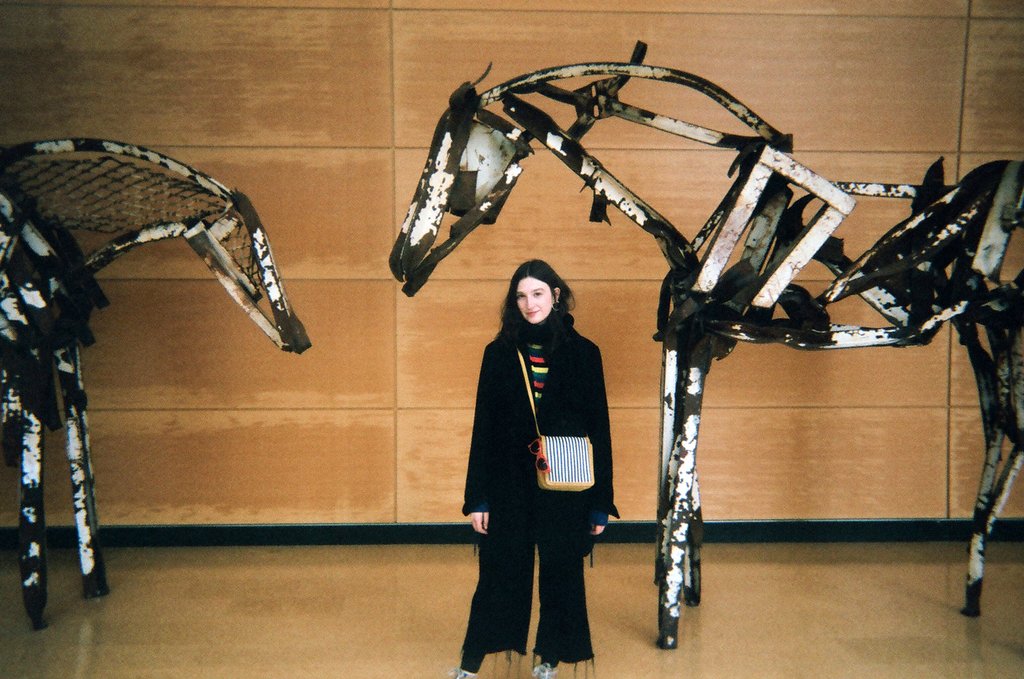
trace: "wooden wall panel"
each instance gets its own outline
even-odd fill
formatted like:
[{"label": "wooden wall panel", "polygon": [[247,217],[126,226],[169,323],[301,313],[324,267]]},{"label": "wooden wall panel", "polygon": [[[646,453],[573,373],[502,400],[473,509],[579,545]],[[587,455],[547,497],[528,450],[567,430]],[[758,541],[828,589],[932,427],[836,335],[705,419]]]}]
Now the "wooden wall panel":
[{"label": "wooden wall panel", "polygon": [[506,287],[498,282],[483,284],[438,282],[429,283],[414,299],[400,297],[397,304],[397,404],[399,408],[473,408],[474,400],[484,346],[496,335],[499,325],[500,302]]},{"label": "wooden wall panel", "polygon": [[973,20],[971,24],[971,38],[968,46],[964,102],[963,147],[964,152],[999,151],[1011,150],[1019,152],[1024,151],[1024,116],[1019,115],[1024,106],[1024,20]]},{"label": "wooden wall panel", "polygon": [[661,451],[660,428],[660,410],[656,408],[641,409],[613,408],[610,412],[610,417],[613,446],[613,475],[616,505],[623,520],[636,521],[651,521],[656,519],[657,494]]},{"label": "wooden wall panel", "polygon": [[946,511],[946,412],[944,408],[806,408],[730,409],[706,407],[702,418],[699,468],[705,520],[844,518],[872,518],[945,517]]},{"label": "wooden wall panel", "polygon": [[[247,0],[243,2],[236,0],[105,0],[104,4],[117,7],[128,6],[148,6],[217,7],[238,7],[243,5],[252,8],[280,8],[289,4],[298,5],[298,9],[313,8],[331,8],[340,9],[344,8],[355,9],[363,8],[386,9],[390,4],[390,0],[301,0],[301,3],[289,3],[284,0]],[[38,0],[35,4],[46,5],[86,5],[97,4],[92,0]]]},{"label": "wooden wall panel", "polygon": [[382,282],[288,282],[287,289],[295,310],[308,332],[314,346],[301,356],[280,351],[249,320],[215,281],[111,281],[103,284],[112,305],[94,315],[92,326],[99,341],[83,353],[91,406],[104,409],[283,408],[388,408],[394,406],[394,369],[393,284]]},{"label": "wooden wall panel", "polygon": [[[102,525],[314,523],[359,522],[389,522],[394,520],[394,419],[391,410],[155,410],[113,411],[94,409],[90,416],[99,513]],[[71,524],[71,496],[61,434],[48,436],[46,479],[48,519],[52,525]],[[0,525],[17,525],[17,476],[14,470],[2,466],[0,476]]]},{"label": "wooden wall panel", "polygon": [[1024,6],[1017,0],[973,0],[970,4],[971,12],[971,16],[982,18],[1024,18]]},{"label": "wooden wall panel", "polygon": [[[873,16],[965,16],[966,0],[912,0],[896,3],[874,0],[851,5],[840,0],[688,0],[684,3],[677,0],[508,0],[501,5],[504,10],[554,10],[621,13],[632,12],[695,14],[705,13],[724,14],[777,14],[847,16],[851,14]],[[482,4],[477,0],[394,0],[393,6],[400,9],[478,9]],[[989,0],[989,4],[1001,2],[1011,4],[1012,0]]]},{"label": "wooden wall panel", "polygon": [[[780,129],[798,134],[801,148],[815,150],[951,151],[956,150],[965,22],[957,19],[910,19],[687,15],[635,15],[632,21],[609,21],[599,13],[397,12],[394,16],[396,136],[398,146],[420,146],[428,139],[451,91],[462,82],[476,79],[490,61],[494,66],[482,88],[522,73],[561,63],[603,60],[626,61],[636,38],[649,42],[648,63],[670,66],[701,75],[726,88]],[[622,97],[664,113],[686,118],[670,101],[667,86],[631,82]],[[614,137],[593,135],[613,147],[661,146],[667,143],[630,129]],[[495,26],[504,26],[506,41],[494,42]],[[641,97],[651,93],[649,104]],[[568,45],[563,36],[574,36]]]},{"label": "wooden wall panel", "polygon": [[128,140],[141,145],[192,145],[290,146],[339,145],[386,146],[390,144],[390,92],[388,70],[388,16],[386,12],[160,8],[61,7],[49,8],[0,7],[0,37],[5,63],[5,96],[0,99],[1,143],[62,136],[91,136]]},{"label": "wooden wall panel", "polygon": [[[973,514],[982,467],[985,459],[985,445],[977,406],[952,408],[950,414],[950,516],[957,518],[971,518]],[[1024,517],[1024,493],[1019,478],[1002,513],[1002,517]],[[1004,447],[1004,455],[1010,451],[1008,442]]]},{"label": "wooden wall panel", "polygon": [[396,516],[399,522],[463,522],[462,508],[468,455],[474,411],[470,408],[447,407],[442,409],[399,409],[397,421],[397,479],[398,500]]}]

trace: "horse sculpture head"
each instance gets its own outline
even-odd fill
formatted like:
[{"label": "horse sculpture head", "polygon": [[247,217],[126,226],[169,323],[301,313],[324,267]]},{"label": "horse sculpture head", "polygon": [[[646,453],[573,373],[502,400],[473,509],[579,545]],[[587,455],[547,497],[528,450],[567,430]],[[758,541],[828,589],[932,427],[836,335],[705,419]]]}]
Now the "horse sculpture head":
[{"label": "horse sculpture head", "polygon": [[169,238],[183,237],[258,327],[282,350],[300,353],[311,346],[304,328],[292,311],[271,251],[269,237],[249,199],[239,191],[231,191],[211,177],[166,156],[134,145],[105,140],[68,139],[25,143],[4,150],[0,157],[0,190],[5,195],[4,231],[50,281],[47,285],[55,295],[79,300],[77,319],[70,318],[68,305],[54,307],[49,310],[89,342],[84,323],[88,308],[106,304],[92,277],[101,269],[138,246]]},{"label": "horse sculpture head", "polygon": [[[647,46],[638,42],[630,62],[597,62],[561,66],[521,75],[478,94],[473,83],[463,83],[450,97],[449,106],[437,123],[425,167],[390,258],[390,267],[407,295],[414,295],[435,268],[477,225],[493,223],[523,170],[521,161],[532,152],[531,141],[537,141],[578,174],[595,195],[590,217],[591,221],[604,221],[610,203],[656,238],[672,269],[695,269],[694,248],[668,221],[610,173],[578,143],[599,119],[617,117],[717,147],[745,150],[762,143],[788,150],[792,141],[723,89],[693,74],[669,68],[642,65]],[[618,93],[632,77],[687,87],[709,98],[752,131],[749,135],[730,134],[657,114],[619,101]],[[557,104],[572,106],[577,119],[563,131],[545,111],[524,99],[529,95],[538,95]],[[448,238],[432,250],[446,214],[455,215]],[[588,83],[571,91],[561,88],[555,83],[573,79],[590,79]],[[506,118],[490,109],[500,104]]]}]

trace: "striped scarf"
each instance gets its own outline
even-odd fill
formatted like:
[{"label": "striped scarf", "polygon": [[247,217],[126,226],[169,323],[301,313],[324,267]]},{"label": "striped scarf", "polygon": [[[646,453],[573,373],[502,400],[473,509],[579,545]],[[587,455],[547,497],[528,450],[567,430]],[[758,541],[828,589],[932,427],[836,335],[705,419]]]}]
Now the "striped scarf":
[{"label": "striped scarf", "polygon": [[539,344],[528,343],[526,346],[527,354],[527,358],[532,380],[532,389],[535,402],[539,403],[547,377],[549,368],[546,359],[543,354],[543,346]]}]

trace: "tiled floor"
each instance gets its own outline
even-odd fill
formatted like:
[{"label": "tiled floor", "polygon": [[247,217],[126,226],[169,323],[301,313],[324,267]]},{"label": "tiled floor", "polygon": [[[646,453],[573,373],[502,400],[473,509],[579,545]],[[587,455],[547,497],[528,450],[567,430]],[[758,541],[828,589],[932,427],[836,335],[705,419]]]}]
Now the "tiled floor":
[{"label": "tiled floor", "polygon": [[[49,628],[32,633],[21,606],[15,552],[0,551],[0,676],[15,678],[268,678],[297,679],[309,677],[441,679],[456,662],[475,577],[475,558],[467,546],[211,548],[126,548],[106,550],[112,594],[102,599],[82,600],[72,551],[51,550]],[[657,591],[652,582],[653,547],[646,545],[601,545],[594,569],[586,572],[599,679],[630,679],[636,677],[724,678],[921,677],[1024,677],[1024,543],[997,543],[990,546],[982,618],[968,619],[959,615],[966,556],[962,543],[710,545],[703,552],[703,602],[699,608],[684,610],[679,649],[668,652],[655,648]],[[529,659],[508,669],[503,658],[485,663],[483,676],[529,676]],[[574,676],[570,666],[559,677]]]}]

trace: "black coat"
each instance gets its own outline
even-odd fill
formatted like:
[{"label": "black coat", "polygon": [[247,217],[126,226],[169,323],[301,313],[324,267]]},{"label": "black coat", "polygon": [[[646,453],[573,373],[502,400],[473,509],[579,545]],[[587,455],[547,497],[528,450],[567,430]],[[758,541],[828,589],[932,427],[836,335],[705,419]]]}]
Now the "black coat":
[{"label": "black coat", "polygon": [[[515,345],[499,337],[485,348],[480,373],[463,508],[466,515],[486,502],[491,512],[534,506],[536,493],[541,492],[537,486],[535,460],[528,447],[537,437],[529,399]],[[595,485],[586,491],[557,493],[587,511],[596,510],[618,517],[614,504],[612,474],[612,454],[607,401],[600,350],[595,344],[576,332],[569,324],[567,337],[547,357],[549,371],[537,410],[541,433],[548,435],[589,435],[594,451]]]}]

